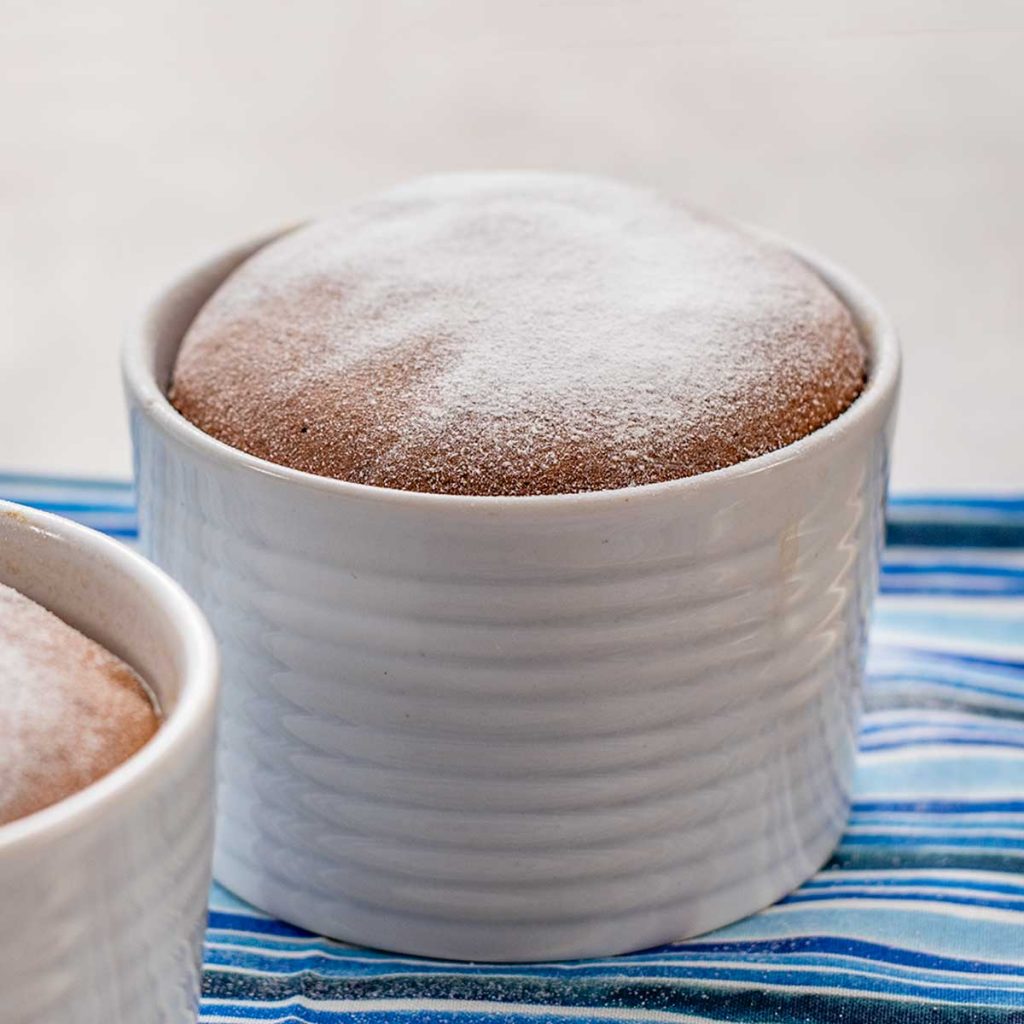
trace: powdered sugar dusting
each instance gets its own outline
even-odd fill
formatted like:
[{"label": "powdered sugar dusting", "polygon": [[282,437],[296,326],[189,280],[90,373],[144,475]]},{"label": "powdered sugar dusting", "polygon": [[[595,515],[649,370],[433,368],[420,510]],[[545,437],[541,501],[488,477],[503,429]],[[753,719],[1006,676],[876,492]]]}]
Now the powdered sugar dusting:
[{"label": "powdered sugar dusting", "polygon": [[171,399],[200,428],[255,455],[316,473],[379,485],[450,493],[523,494],[588,490],[652,482],[707,471],[789,443],[834,418],[857,396],[864,378],[864,353],[849,313],[827,286],[793,256],[640,190],[590,177],[534,174],[482,174],[433,177],[393,190],[326,221],[300,229],[263,249],[237,271],[202,310],[185,339],[175,372]]},{"label": "powdered sugar dusting", "polygon": [[0,584],[0,824],[21,817],[75,792],[109,772],[143,744],[154,732],[159,721],[142,683],[127,665],[43,608],[12,589]]}]

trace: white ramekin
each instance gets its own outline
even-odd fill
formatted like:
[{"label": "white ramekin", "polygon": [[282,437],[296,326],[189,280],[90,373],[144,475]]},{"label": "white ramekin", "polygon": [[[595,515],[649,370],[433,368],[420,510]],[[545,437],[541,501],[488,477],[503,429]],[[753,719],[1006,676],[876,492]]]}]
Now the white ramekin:
[{"label": "white ramekin", "polygon": [[512,961],[614,954],[702,932],[755,911],[793,888],[823,864],[840,836],[847,813],[867,619],[875,588],[899,358],[893,330],[870,297],[836,268],[804,255],[854,311],[872,358],[869,384],[852,408],[832,424],[786,449],[704,476],[638,488],[566,496],[479,498],[400,492],[320,478],[255,459],[208,437],[177,414],[164,395],[181,336],[205,299],[265,238],[204,263],[171,285],[147,311],[124,351],[144,549],[192,594],[213,623],[225,661],[215,876],[262,909],[307,928],[356,943],[440,957]]},{"label": "white ramekin", "polygon": [[139,671],[155,691],[166,717],[160,729],[140,751],[99,781],[55,805],[0,827],[0,1019],[5,1024],[187,1024],[196,1020],[213,832],[213,757],[218,665],[213,636],[197,607],[168,576],[117,542],[56,516],[0,501],[0,582],[13,586],[111,650]]}]

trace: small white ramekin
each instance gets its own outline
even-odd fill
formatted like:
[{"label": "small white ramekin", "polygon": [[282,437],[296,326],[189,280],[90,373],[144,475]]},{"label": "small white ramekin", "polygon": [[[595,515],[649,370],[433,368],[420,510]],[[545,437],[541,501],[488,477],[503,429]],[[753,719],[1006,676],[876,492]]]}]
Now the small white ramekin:
[{"label": "small white ramekin", "polygon": [[213,831],[213,755],[219,661],[212,635],[200,611],[173,580],[123,545],[57,516],[0,501],[0,578],[123,658],[143,676],[159,700],[166,719],[149,743],[108,775],[61,802],[0,827],[0,1019],[5,1024],[191,1024],[197,1012]]},{"label": "small white ramekin", "polygon": [[180,339],[204,300],[264,239],[206,262],[171,285],[148,310],[125,349],[124,368],[131,415],[144,550],[187,588],[211,619],[221,645],[225,671],[215,875],[247,901],[306,928],[362,944],[440,957],[508,961],[614,954],[703,932],[762,908],[799,884],[828,858],[847,817],[867,619],[875,589],[899,359],[894,332],[871,298],[841,271],[804,255],[852,309],[871,354],[870,381],[853,407],[827,427],[783,450],[707,475],[633,489],[544,497],[459,497],[387,490],[315,477],[248,456],[205,435],[177,414],[164,395]]}]

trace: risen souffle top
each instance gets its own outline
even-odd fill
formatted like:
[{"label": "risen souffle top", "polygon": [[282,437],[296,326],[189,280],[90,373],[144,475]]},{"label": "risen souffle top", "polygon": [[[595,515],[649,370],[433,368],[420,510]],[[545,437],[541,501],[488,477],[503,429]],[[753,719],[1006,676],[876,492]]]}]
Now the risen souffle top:
[{"label": "risen souffle top", "polygon": [[160,720],[146,689],[134,671],[119,658],[19,592],[0,584],[0,824],[28,815],[77,792],[114,769],[148,741],[157,728]]},{"label": "risen souffle top", "polygon": [[865,352],[849,310],[814,272],[790,252],[641,189],[590,177],[525,173],[437,176],[412,182],[277,238],[242,264],[207,302],[186,334],[174,370],[170,398],[180,412],[207,434],[255,456],[309,473],[388,488],[462,495],[529,495],[578,492],[649,484],[716,470],[788,445],[833,420],[854,401],[865,383]]}]

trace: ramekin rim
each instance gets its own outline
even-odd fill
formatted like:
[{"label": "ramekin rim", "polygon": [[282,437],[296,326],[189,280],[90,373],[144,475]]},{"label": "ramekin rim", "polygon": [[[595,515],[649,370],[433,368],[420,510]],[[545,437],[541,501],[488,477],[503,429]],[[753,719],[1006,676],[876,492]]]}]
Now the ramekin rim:
[{"label": "ramekin rim", "polygon": [[[898,338],[894,324],[871,293],[851,274],[808,248],[757,227],[745,226],[747,231],[796,255],[828,284],[854,315],[869,355],[868,377],[863,390],[843,413],[814,432],[771,452],[713,471],[660,482],[609,489],[538,495],[471,495],[425,492],[363,484],[314,474],[277,464],[237,449],[205,433],[176,410],[150,370],[146,356],[154,315],[184,282],[204,272],[232,252],[244,249],[245,244],[231,247],[178,273],[144,305],[122,345],[121,362],[125,390],[165,433],[216,462],[280,480],[289,485],[358,500],[421,508],[477,509],[483,512],[534,511],[542,509],[576,510],[639,500],[654,500],[669,494],[692,494],[734,479],[752,476],[798,458],[808,458],[894,397],[902,367]],[[284,232],[275,232],[252,240],[251,245],[266,244]]]},{"label": "ramekin rim", "polygon": [[122,543],[64,517],[0,499],[0,516],[9,516],[35,531],[42,531],[55,539],[90,552],[108,570],[132,577],[162,607],[181,638],[184,657],[183,684],[175,705],[152,737],[140,749],[107,774],[74,794],[28,815],[0,825],[0,861],[6,855],[69,833],[111,810],[132,790],[143,788],[161,775],[198,731],[214,724],[219,686],[219,654],[211,628],[199,608],[176,582],[151,562]]}]

